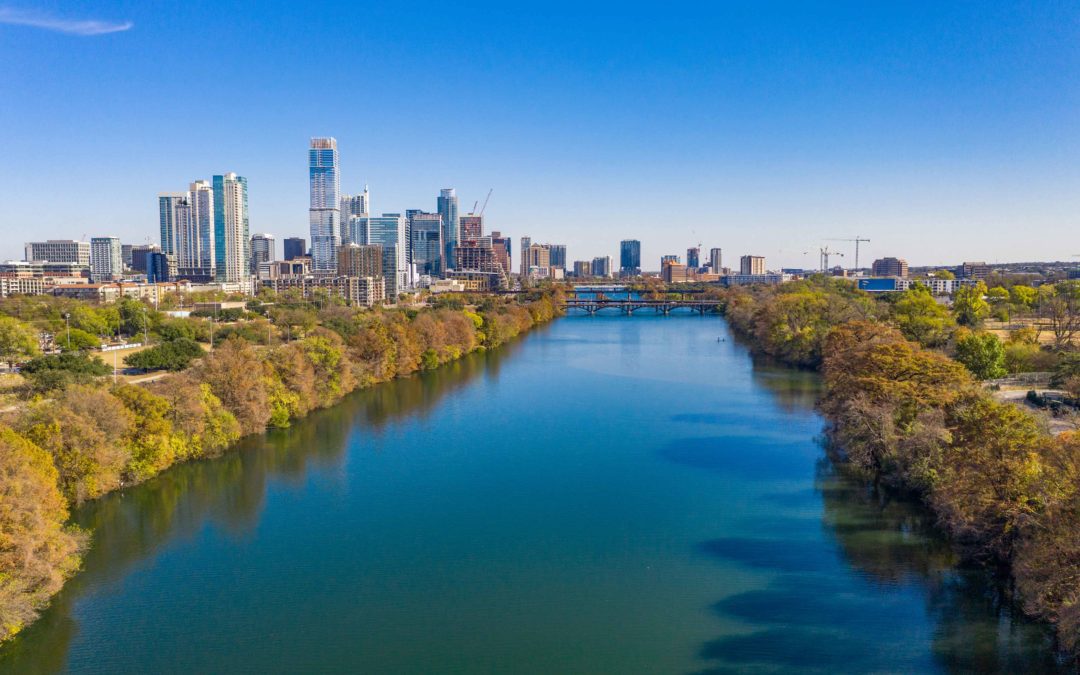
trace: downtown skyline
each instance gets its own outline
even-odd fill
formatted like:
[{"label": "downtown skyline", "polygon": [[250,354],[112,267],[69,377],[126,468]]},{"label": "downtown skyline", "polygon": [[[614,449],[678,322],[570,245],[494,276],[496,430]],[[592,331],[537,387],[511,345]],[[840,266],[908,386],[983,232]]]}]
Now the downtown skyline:
[{"label": "downtown skyline", "polygon": [[[341,106],[313,107],[301,93],[318,59],[295,51],[307,33],[357,18],[344,6],[315,11],[266,5],[254,35],[237,35],[217,60],[210,46],[226,27],[216,16],[205,17],[207,34],[189,36],[184,60],[217,62],[234,89],[212,82],[197,102],[166,95],[167,72],[184,67],[160,43],[168,29],[196,22],[193,8],[154,10],[125,3],[72,3],[56,11],[61,18],[116,22],[115,32],[79,34],[0,21],[0,58],[15,66],[0,74],[0,95],[16,104],[0,109],[0,142],[9,161],[0,164],[5,206],[0,218],[3,231],[36,230],[58,239],[113,234],[134,245],[156,237],[156,193],[188,185],[192,178],[233,170],[250,181],[250,231],[308,237],[310,203],[303,147],[312,136],[335,136],[340,144],[342,193],[354,194],[369,184],[375,196],[372,213],[431,210],[439,188],[456,187],[462,215],[494,188],[485,216],[488,229],[566,244],[572,261],[617,255],[620,239],[640,239],[643,268],[695,245],[766,256],[771,267],[816,267],[818,247],[830,238],[869,237],[861,262],[894,255],[917,265],[1067,259],[1080,207],[1080,192],[1076,26],[1080,11],[1061,2],[1020,10],[991,2],[977,7],[838,8],[814,10],[778,3],[754,12],[725,9],[656,17],[649,34],[639,33],[643,9],[593,18],[562,5],[514,16],[491,10],[445,17],[444,31],[469,30],[476,50],[453,50],[425,40],[437,30],[422,9],[367,8],[365,41],[356,53],[331,45],[327,77],[357,69],[365,75],[364,92],[340,91]],[[408,101],[407,94],[461,101],[459,106],[361,105],[363,100]],[[390,29],[408,24],[415,49],[404,51]],[[0,258],[19,258],[22,237],[0,245]],[[641,38],[633,49],[619,42],[620,30]],[[137,165],[122,147],[138,146]]]}]

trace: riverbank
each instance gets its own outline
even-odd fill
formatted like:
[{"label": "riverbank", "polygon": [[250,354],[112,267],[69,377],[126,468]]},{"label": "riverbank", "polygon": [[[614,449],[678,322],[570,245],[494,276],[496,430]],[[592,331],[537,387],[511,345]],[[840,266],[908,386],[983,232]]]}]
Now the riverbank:
[{"label": "riverbank", "polygon": [[227,452],[240,438],[287,426],[314,410],[333,405],[350,392],[422,370],[432,370],[480,349],[493,349],[557,315],[559,306],[552,292],[518,300],[488,299],[477,306],[403,311],[328,306],[302,315],[294,310],[280,311],[278,321],[296,338],[270,346],[274,336],[268,328],[239,326],[189,369],[145,386],[115,385],[85,372],[7,414],[0,429],[0,474],[4,481],[0,502],[0,642],[25,628],[78,568],[81,554],[91,535],[67,524],[68,507],[153,478],[175,464]]},{"label": "riverbank", "polygon": [[910,341],[889,324],[879,306],[847,284],[826,280],[787,284],[780,287],[733,291],[727,295],[726,314],[733,329],[751,341],[755,349],[788,364],[819,369],[825,380],[825,393],[819,406],[829,422],[828,436],[844,466],[868,479],[914,495],[928,507],[964,558],[1011,577],[1017,600],[1028,614],[1054,624],[1062,650],[1075,660],[1080,649],[1080,440],[1070,433],[1054,437],[1034,416],[1010,404],[994,401],[964,367],[941,352]]}]

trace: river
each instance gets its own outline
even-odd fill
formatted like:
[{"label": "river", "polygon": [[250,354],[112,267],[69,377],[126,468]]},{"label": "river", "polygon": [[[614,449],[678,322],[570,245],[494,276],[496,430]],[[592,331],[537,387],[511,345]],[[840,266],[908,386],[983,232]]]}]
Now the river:
[{"label": "river", "polygon": [[758,365],[718,317],[566,317],[490,354],[476,354],[435,372],[376,387],[215,460],[176,467],[157,479],[78,509],[75,520],[96,533],[84,566],[37,623],[0,652],[0,672],[220,672],[523,673],[1046,672],[1054,668],[1046,629],[1014,618],[981,572],[961,570],[918,508],[879,496],[836,474],[818,442],[823,423],[812,407],[819,383],[814,374]]}]

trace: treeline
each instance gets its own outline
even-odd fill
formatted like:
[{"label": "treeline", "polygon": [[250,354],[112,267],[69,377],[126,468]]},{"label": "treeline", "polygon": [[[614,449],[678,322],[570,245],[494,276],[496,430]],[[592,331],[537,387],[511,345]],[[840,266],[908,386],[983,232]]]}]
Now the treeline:
[{"label": "treeline", "polygon": [[[833,450],[847,467],[886,486],[919,496],[966,559],[1012,575],[1018,600],[1028,614],[1055,624],[1062,649],[1080,656],[1080,436],[1072,432],[1053,437],[1037,417],[1011,404],[996,401],[979,384],[971,367],[951,358],[975,332],[955,325],[946,309],[930,308],[917,293],[885,303],[876,302],[841,282],[821,279],[776,287],[731,291],[726,313],[735,331],[750,337],[759,350],[791,364],[820,368],[826,384],[822,405]],[[925,309],[915,315],[901,306],[899,314],[894,304],[918,302]]]},{"label": "treeline", "polygon": [[[236,324],[216,328],[202,319],[170,319],[144,308],[127,312],[141,320],[131,330],[153,331],[158,344],[134,362],[142,366],[182,371],[146,386],[112,383],[111,368],[81,350],[35,357],[36,348],[24,348],[25,400],[4,416],[0,429],[0,642],[22,629],[77,568],[88,534],[66,525],[69,507],[152,477],[176,463],[220,454],[242,436],[285,426],[314,409],[331,405],[355,389],[440,366],[479,349],[493,348],[556,316],[559,304],[551,291],[518,301],[492,298],[440,301],[441,308],[414,310],[360,309],[329,301],[317,305],[288,297],[260,297]],[[73,306],[23,300],[0,305],[1,319],[21,337],[34,331],[28,319],[49,321],[58,332],[56,313],[71,313]],[[215,339],[214,350],[204,353],[200,341]]]}]

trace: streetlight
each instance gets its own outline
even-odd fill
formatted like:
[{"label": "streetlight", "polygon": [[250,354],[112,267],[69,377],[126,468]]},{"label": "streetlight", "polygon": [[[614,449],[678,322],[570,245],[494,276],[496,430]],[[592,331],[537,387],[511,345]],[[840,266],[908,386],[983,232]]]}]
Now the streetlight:
[{"label": "streetlight", "polygon": [[64,316],[66,325],[67,343],[67,348],[70,352],[71,347],[70,344],[70,321],[69,323],[70,316],[70,312],[65,312]]}]

